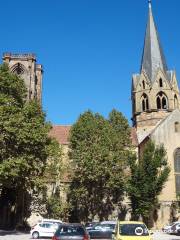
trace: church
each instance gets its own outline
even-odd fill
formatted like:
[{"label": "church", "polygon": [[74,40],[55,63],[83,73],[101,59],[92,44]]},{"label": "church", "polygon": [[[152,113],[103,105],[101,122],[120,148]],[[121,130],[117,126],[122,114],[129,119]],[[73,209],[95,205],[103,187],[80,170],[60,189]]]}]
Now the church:
[{"label": "church", "polygon": [[[132,86],[131,90],[132,108],[132,119],[133,125],[131,129],[131,139],[137,154],[140,154],[145,144],[151,139],[158,145],[163,144],[167,152],[168,163],[171,168],[171,172],[168,180],[159,198],[160,206],[158,210],[156,220],[154,223],[156,227],[160,228],[165,224],[173,220],[178,219],[177,210],[175,206],[177,205],[177,197],[180,193],[180,109],[180,96],[175,70],[169,70],[166,61],[161,45],[159,36],[153,16],[151,2],[149,2],[148,20],[146,29],[142,59],[140,70],[140,72],[132,76]],[[25,54],[23,55],[7,53],[3,57],[3,61],[9,64],[11,71],[20,75],[24,78],[28,91],[28,99],[37,98],[41,103],[42,91],[42,74],[43,72],[42,65],[36,63],[36,57],[32,54]],[[68,138],[71,126],[55,125],[51,130],[50,135],[56,138],[58,142],[62,145],[64,152],[64,157],[68,162]],[[64,179],[63,185],[67,183],[69,179]]]},{"label": "church", "polygon": [[178,218],[174,207],[177,201],[177,197],[180,193],[180,109],[179,111],[180,103],[180,98],[178,84],[175,71],[169,70],[166,61],[160,41],[159,35],[154,21],[151,3],[149,3],[149,7],[148,20],[146,30],[140,73],[132,75],[132,87],[131,91],[132,101],[132,116],[133,126],[136,130],[136,133],[138,144],[137,150],[139,154],[143,148],[144,144],[150,139],[154,141],[157,145],[163,144],[167,152],[168,163],[171,169],[169,178],[159,198],[160,203],[161,203],[157,218],[157,225],[160,226]]}]

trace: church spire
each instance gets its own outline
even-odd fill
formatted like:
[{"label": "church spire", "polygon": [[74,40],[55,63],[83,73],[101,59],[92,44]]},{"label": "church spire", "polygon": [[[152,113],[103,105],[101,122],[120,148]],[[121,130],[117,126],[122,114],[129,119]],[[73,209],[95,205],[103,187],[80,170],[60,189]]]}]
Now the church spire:
[{"label": "church spire", "polygon": [[149,8],[148,22],[147,24],[145,38],[143,54],[142,59],[141,67],[141,71],[145,71],[151,81],[154,81],[154,77],[156,73],[158,68],[159,68],[164,71],[165,75],[166,74],[167,68],[166,62],[161,46],[157,30],[155,24],[152,12],[151,0],[148,0]]}]

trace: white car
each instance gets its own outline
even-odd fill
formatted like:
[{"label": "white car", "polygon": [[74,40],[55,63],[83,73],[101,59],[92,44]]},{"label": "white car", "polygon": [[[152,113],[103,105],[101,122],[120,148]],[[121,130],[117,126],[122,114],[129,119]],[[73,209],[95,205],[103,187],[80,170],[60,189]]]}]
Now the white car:
[{"label": "white car", "polygon": [[48,221],[44,222],[43,221],[37,224],[33,227],[31,229],[30,233],[32,237],[32,238],[36,239],[40,237],[53,237],[54,235],[54,234],[59,226],[59,224],[58,223],[46,222]]},{"label": "white car", "polygon": [[163,232],[171,234],[173,233],[177,233],[180,227],[180,222],[176,221],[178,222],[174,222],[168,225],[167,224],[164,228],[163,226],[163,230],[162,228]]}]

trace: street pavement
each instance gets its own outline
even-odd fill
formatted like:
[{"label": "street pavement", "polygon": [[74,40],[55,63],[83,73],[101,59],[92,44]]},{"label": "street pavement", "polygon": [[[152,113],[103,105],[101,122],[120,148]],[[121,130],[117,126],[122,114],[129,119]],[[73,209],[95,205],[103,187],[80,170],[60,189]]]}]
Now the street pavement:
[{"label": "street pavement", "polygon": [[[17,232],[10,232],[0,231],[0,240],[30,240],[31,238],[30,234],[26,234]],[[168,235],[168,234],[156,231],[153,235],[153,240],[180,240],[180,236],[172,235]],[[47,237],[46,240],[48,239]],[[40,239],[43,240],[45,239]]]}]

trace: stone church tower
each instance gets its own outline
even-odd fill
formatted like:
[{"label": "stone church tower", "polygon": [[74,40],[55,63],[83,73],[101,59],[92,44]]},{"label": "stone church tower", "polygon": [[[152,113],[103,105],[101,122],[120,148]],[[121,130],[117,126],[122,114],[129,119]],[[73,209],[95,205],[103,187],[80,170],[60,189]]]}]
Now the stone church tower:
[{"label": "stone church tower", "polygon": [[140,73],[132,75],[132,90],[131,94],[132,98],[132,111],[133,129],[135,129],[137,142],[136,149],[138,157],[139,158],[145,144],[151,139],[157,145],[163,144],[164,148],[166,149],[168,164],[171,170],[168,180],[165,184],[163,189],[159,197],[159,208],[156,213],[156,220],[154,220],[154,225],[158,228],[162,228],[162,226],[170,222],[180,219],[180,213],[174,208],[175,204],[178,204],[178,196],[180,196],[180,94],[175,71],[168,69],[161,45],[159,37],[152,13],[151,1],[149,0],[149,7],[148,20],[146,30]]},{"label": "stone church tower", "polygon": [[137,130],[138,135],[140,137],[149,132],[154,128],[159,121],[167,117],[174,109],[179,108],[180,104],[180,98],[178,85],[175,72],[168,69],[161,45],[160,41],[156,27],[153,17],[151,4],[149,1],[149,11],[143,53],[140,71],[140,73],[133,75],[132,82],[132,115],[133,125]]},{"label": "stone church tower", "polygon": [[11,71],[19,75],[24,79],[26,87],[27,87],[27,98],[28,100],[36,98],[41,104],[42,96],[42,74],[43,72],[42,65],[38,64],[36,64],[36,56],[33,54],[16,54],[6,53],[4,54],[3,55],[3,62],[7,63],[8,64]]}]

